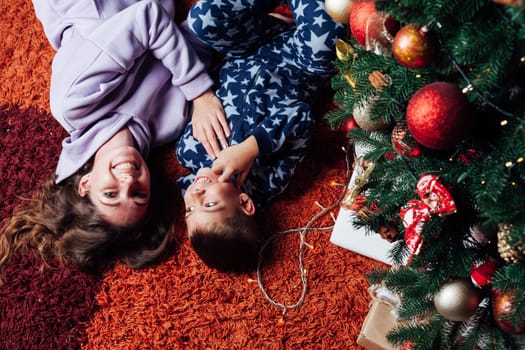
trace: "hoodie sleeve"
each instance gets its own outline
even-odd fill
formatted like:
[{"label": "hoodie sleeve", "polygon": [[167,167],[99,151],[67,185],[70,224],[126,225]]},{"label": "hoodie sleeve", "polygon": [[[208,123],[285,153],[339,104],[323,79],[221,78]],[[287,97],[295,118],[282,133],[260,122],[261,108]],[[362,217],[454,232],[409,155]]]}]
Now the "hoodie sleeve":
[{"label": "hoodie sleeve", "polygon": [[[172,75],[172,84],[181,88],[187,99],[191,100],[197,97],[211,85],[211,80],[206,73],[204,64],[200,61],[197,54],[191,47],[170,16],[158,2],[153,0],[138,2],[105,21],[102,25],[105,29],[98,28],[95,34],[90,38],[126,70],[130,70],[136,59],[146,51],[150,51],[155,58],[159,59]],[[208,85],[203,90],[203,85]]]}]

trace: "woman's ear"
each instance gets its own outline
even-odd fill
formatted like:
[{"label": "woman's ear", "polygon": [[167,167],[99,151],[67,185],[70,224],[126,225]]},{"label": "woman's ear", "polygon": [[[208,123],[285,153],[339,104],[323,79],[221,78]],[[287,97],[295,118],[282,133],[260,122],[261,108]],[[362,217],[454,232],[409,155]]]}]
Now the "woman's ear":
[{"label": "woman's ear", "polygon": [[240,193],[239,198],[241,206],[241,210],[248,216],[253,216],[255,213],[256,209],[253,201],[249,196],[249,195],[245,193]]},{"label": "woman's ear", "polygon": [[90,173],[87,173],[81,177],[78,188],[78,192],[81,197],[85,197],[87,195],[89,191],[90,179]]}]

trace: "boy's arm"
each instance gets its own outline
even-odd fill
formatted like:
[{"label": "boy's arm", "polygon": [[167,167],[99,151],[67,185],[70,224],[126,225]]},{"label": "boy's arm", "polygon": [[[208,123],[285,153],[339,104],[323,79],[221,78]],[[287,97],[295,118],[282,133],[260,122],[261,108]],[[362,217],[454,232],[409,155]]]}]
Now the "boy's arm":
[{"label": "boy's arm", "polygon": [[250,136],[244,141],[239,144],[227,147],[220,152],[218,157],[213,163],[212,169],[216,174],[220,175],[219,182],[229,182],[236,173],[238,177],[236,183],[237,187],[241,187],[250,171],[252,165],[259,153],[257,142],[254,136]]}]

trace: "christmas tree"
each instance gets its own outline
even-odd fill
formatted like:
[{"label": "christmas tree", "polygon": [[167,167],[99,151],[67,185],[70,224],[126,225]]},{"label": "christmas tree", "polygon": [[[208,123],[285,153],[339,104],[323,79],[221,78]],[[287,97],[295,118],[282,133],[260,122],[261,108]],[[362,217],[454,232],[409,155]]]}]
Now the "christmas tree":
[{"label": "christmas tree", "polygon": [[337,43],[337,74],[332,80],[335,108],[325,116],[333,128],[346,128],[351,143],[364,146],[367,151],[360,166],[368,169],[353,206],[367,215],[358,215],[357,224],[373,234],[386,229],[398,233],[391,254],[396,263],[393,268],[377,270],[367,275],[371,283],[381,283],[400,296],[399,316],[403,323],[388,334],[388,340],[394,345],[417,349],[524,349],[525,317],[525,14],[523,1],[457,0],[383,0],[371,1],[325,0],[327,11],[337,21],[349,24],[348,37]]}]

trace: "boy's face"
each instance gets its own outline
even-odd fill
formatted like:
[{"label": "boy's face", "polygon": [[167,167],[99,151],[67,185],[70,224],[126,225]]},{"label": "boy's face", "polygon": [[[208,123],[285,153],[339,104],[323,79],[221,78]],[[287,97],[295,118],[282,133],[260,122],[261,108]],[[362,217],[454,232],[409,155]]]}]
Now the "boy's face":
[{"label": "boy's face", "polygon": [[201,168],[197,173],[194,182],[189,186],[184,195],[184,200],[186,211],[186,222],[189,234],[194,231],[198,227],[206,227],[211,224],[221,222],[226,219],[233,216],[236,211],[243,208],[244,202],[243,198],[247,194],[242,194],[238,188],[231,182],[218,182],[218,176],[209,168]]}]

